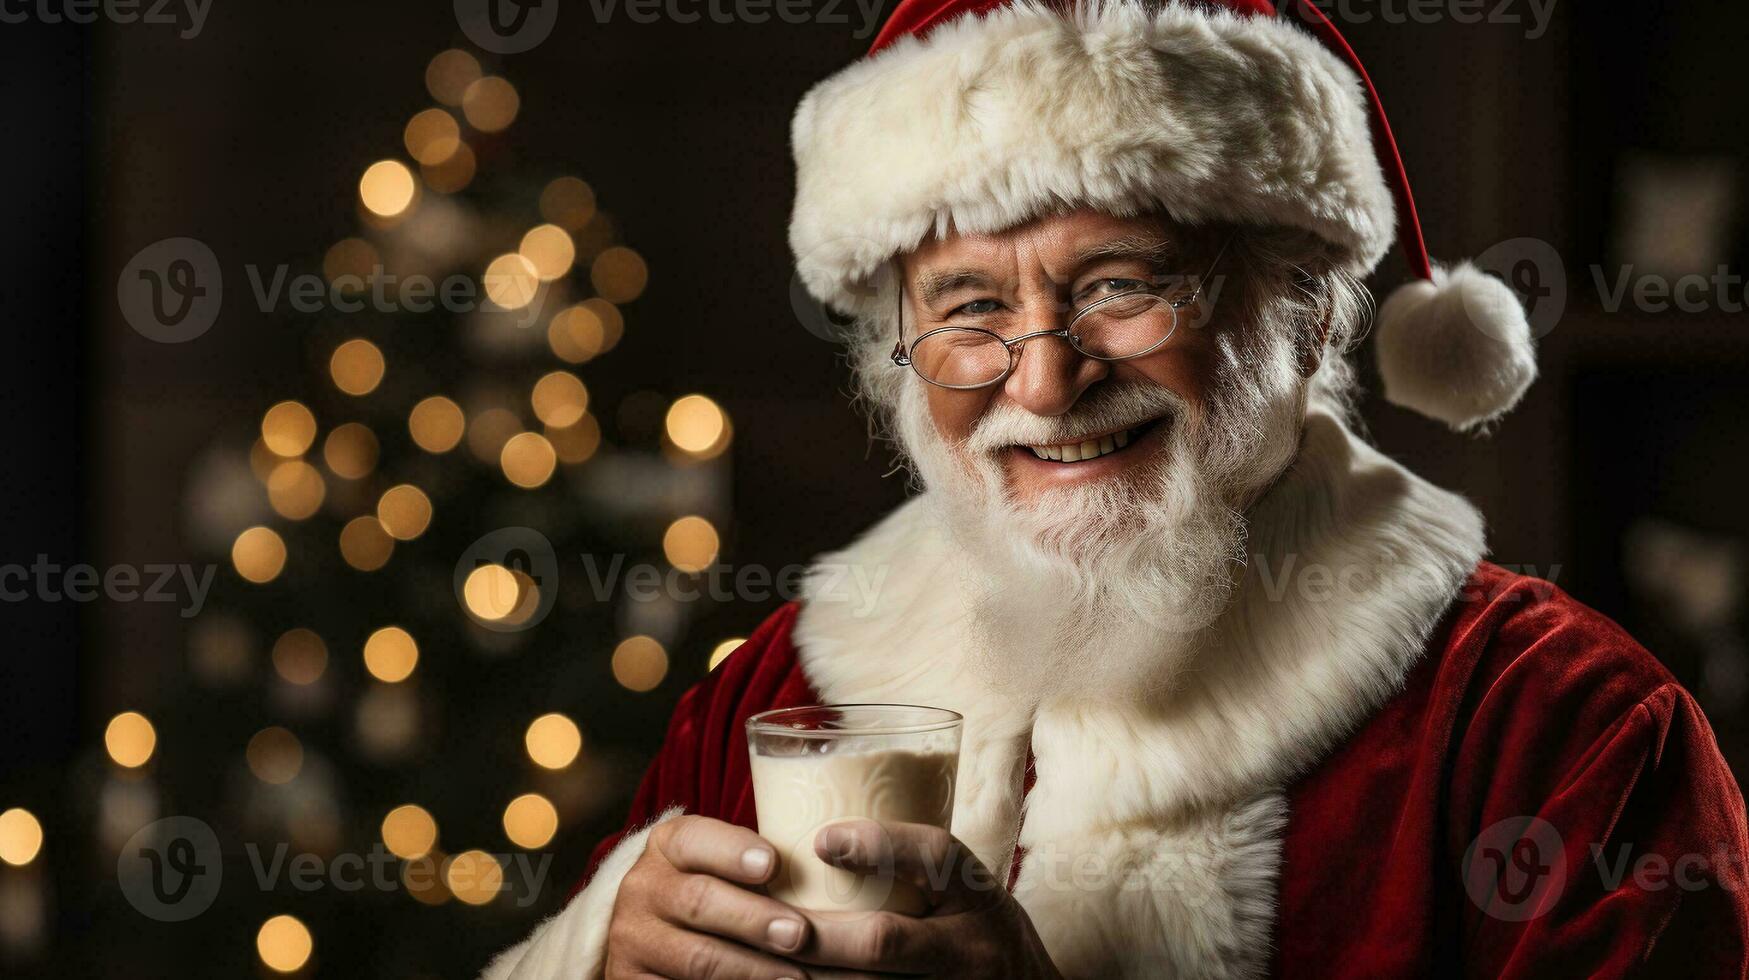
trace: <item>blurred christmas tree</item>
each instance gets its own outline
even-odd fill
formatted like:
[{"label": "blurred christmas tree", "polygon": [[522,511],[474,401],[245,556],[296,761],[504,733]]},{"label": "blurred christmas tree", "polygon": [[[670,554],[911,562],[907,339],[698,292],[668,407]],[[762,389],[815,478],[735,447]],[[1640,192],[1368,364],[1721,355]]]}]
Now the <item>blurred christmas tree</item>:
[{"label": "blurred christmas tree", "polygon": [[[479,951],[508,944],[564,896],[587,848],[637,776],[636,759],[614,753],[621,733],[659,730],[666,706],[645,694],[663,682],[698,605],[672,589],[633,601],[607,578],[644,563],[689,576],[715,564],[727,515],[728,417],[706,396],[630,391],[605,413],[581,373],[597,367],[627,329],[622,309],[646,288],[646,268],[578,177],[518,173],[506,137],[522,106],[516,89],[465,51],[448,50],[429,63],[425,85],[437,105],[414,114],[403,131],[406,156],[367,165],[357,187],[358,230],[289,272],[321,283],[317,311],[285,311],[313,362],[264,399],[257,426],[225,432],[190,478],[188,523],[195,538],[228,551],[228,562],[187,640],[192,683],[165,683],[163,701],[111,727],[105,794],[98,815],[111,856],[143,823],[163,814],[191,814],[213,826],[227,853],[221,901],[192,926],[215,939],[215,972],[232,973],[252,957],[279,971],[400,975],[477,970]],[[281,844],[322,861],[323,884],[304,889],[285,872],[260,885]],[[731,646],[693,637],[684,683]],[[324,961],[323,950],[374,950],[375,963]],[[335,874],[345,854],[364,859],[364,869]],[[175,941],[186,958],[190,932]]]}]

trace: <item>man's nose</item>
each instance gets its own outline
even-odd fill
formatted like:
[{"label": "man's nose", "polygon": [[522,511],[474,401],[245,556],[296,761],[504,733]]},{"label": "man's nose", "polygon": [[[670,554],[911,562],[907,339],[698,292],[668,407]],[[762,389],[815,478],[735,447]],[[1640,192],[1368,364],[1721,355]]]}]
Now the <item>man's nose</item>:
[{"label": "man's nose", "polygon": [[[1027,411],[1040,416],[1056,416],[1066,413],[1086,389],[1109,375],[1111,366],[1106,362],[1084,356],[1062,336],[1040,336],[1023,341],[1016,353],[1019,359],[1015,369],[1004,383],[1004,394]],[[1067,314],[1054,313],[1028,324],[1029,331],[1061,329],[1067,319]]]}]

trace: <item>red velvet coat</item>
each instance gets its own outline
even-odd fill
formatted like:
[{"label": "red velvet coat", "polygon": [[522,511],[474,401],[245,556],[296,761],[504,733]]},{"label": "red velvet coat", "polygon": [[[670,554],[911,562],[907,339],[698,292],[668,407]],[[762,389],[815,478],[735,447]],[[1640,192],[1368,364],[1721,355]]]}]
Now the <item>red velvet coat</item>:
[{"label": "red velvet coat", "polygon": [[[1289,786],[1270,971],[1282,976],[1552,976],[1627,975],[1743,976],[1749,957],[1749,904],[1742,864],[1749,847],[1742,796],[1696,703],[1653,658],[1612,622],[1549,585],[1482,563],[1440,624],[1401,689],[1342,744]],[[671,719],[662,750],[643,777],[622,831],[598,844],[589,873],[623,836],[671,806],[752,827],[756,824],[743,722],[758,710],[819,703],[791,638],[799,607],[784,606],[714,672],[683,695]]]}]

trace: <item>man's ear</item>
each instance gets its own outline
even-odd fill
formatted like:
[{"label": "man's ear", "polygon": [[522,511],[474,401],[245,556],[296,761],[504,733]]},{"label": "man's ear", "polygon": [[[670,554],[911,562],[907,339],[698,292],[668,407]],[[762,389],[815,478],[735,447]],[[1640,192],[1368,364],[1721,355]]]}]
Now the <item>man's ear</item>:
[{"label": "man's ear", "polygon": [[1327,309],[1319,318],[1315,326],[1301,332],[1296,345],[1297,349],[1298,368],[1302,379],[1310,379],[1321,365],[1331,328],[1331,312]]}]

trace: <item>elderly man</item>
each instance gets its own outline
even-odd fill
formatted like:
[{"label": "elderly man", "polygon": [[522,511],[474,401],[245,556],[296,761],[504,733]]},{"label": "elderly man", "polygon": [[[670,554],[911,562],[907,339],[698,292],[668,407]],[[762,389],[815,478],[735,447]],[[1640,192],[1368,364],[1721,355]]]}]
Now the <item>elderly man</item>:
[{"label": "elderly man", "polygon": [[[1418,276],[1381,309],[1376,340],[1386,397],[1468,431],[1509,410],[1535,375],[1528,328],[1511,292],[1473,267],[1431,267],[1387,123],[1355,56],[1313,5],[1111,3],[1074,9],[973,0],[903,0],[868,56],[808,94],[793,124],[799,189],[790,233],[804,280],[818,298],[856,318],[855,367],[866,399],[909,460],[923,492],[824,564],[864,566],[883,586],[871,608],[816,594],[780,610],[714,673],[683,696],[621,832],[599,845],[586,888],[487,971],[490,977],[1134,977],[1312,975],[1744,974],[1749,923],[1741,864],[1748,843],[1742,798],[1699,709],[1653,658],[1617,627],[1552,587],[1487,564],[1481,514],[1385,458],[1351,431],[1354,378],[1343,356],[1367,327],[1366,275],[1396,240]],[[787,906],[762,890],[780,856],[756,833],[743,721],[774,706],[892,701],[952,708],[966,717],[951,832],[914,824],[838,823],[814,840],[819,857],[851,871],[886,867],[928,890],[928,910],[831,917]]]}]

